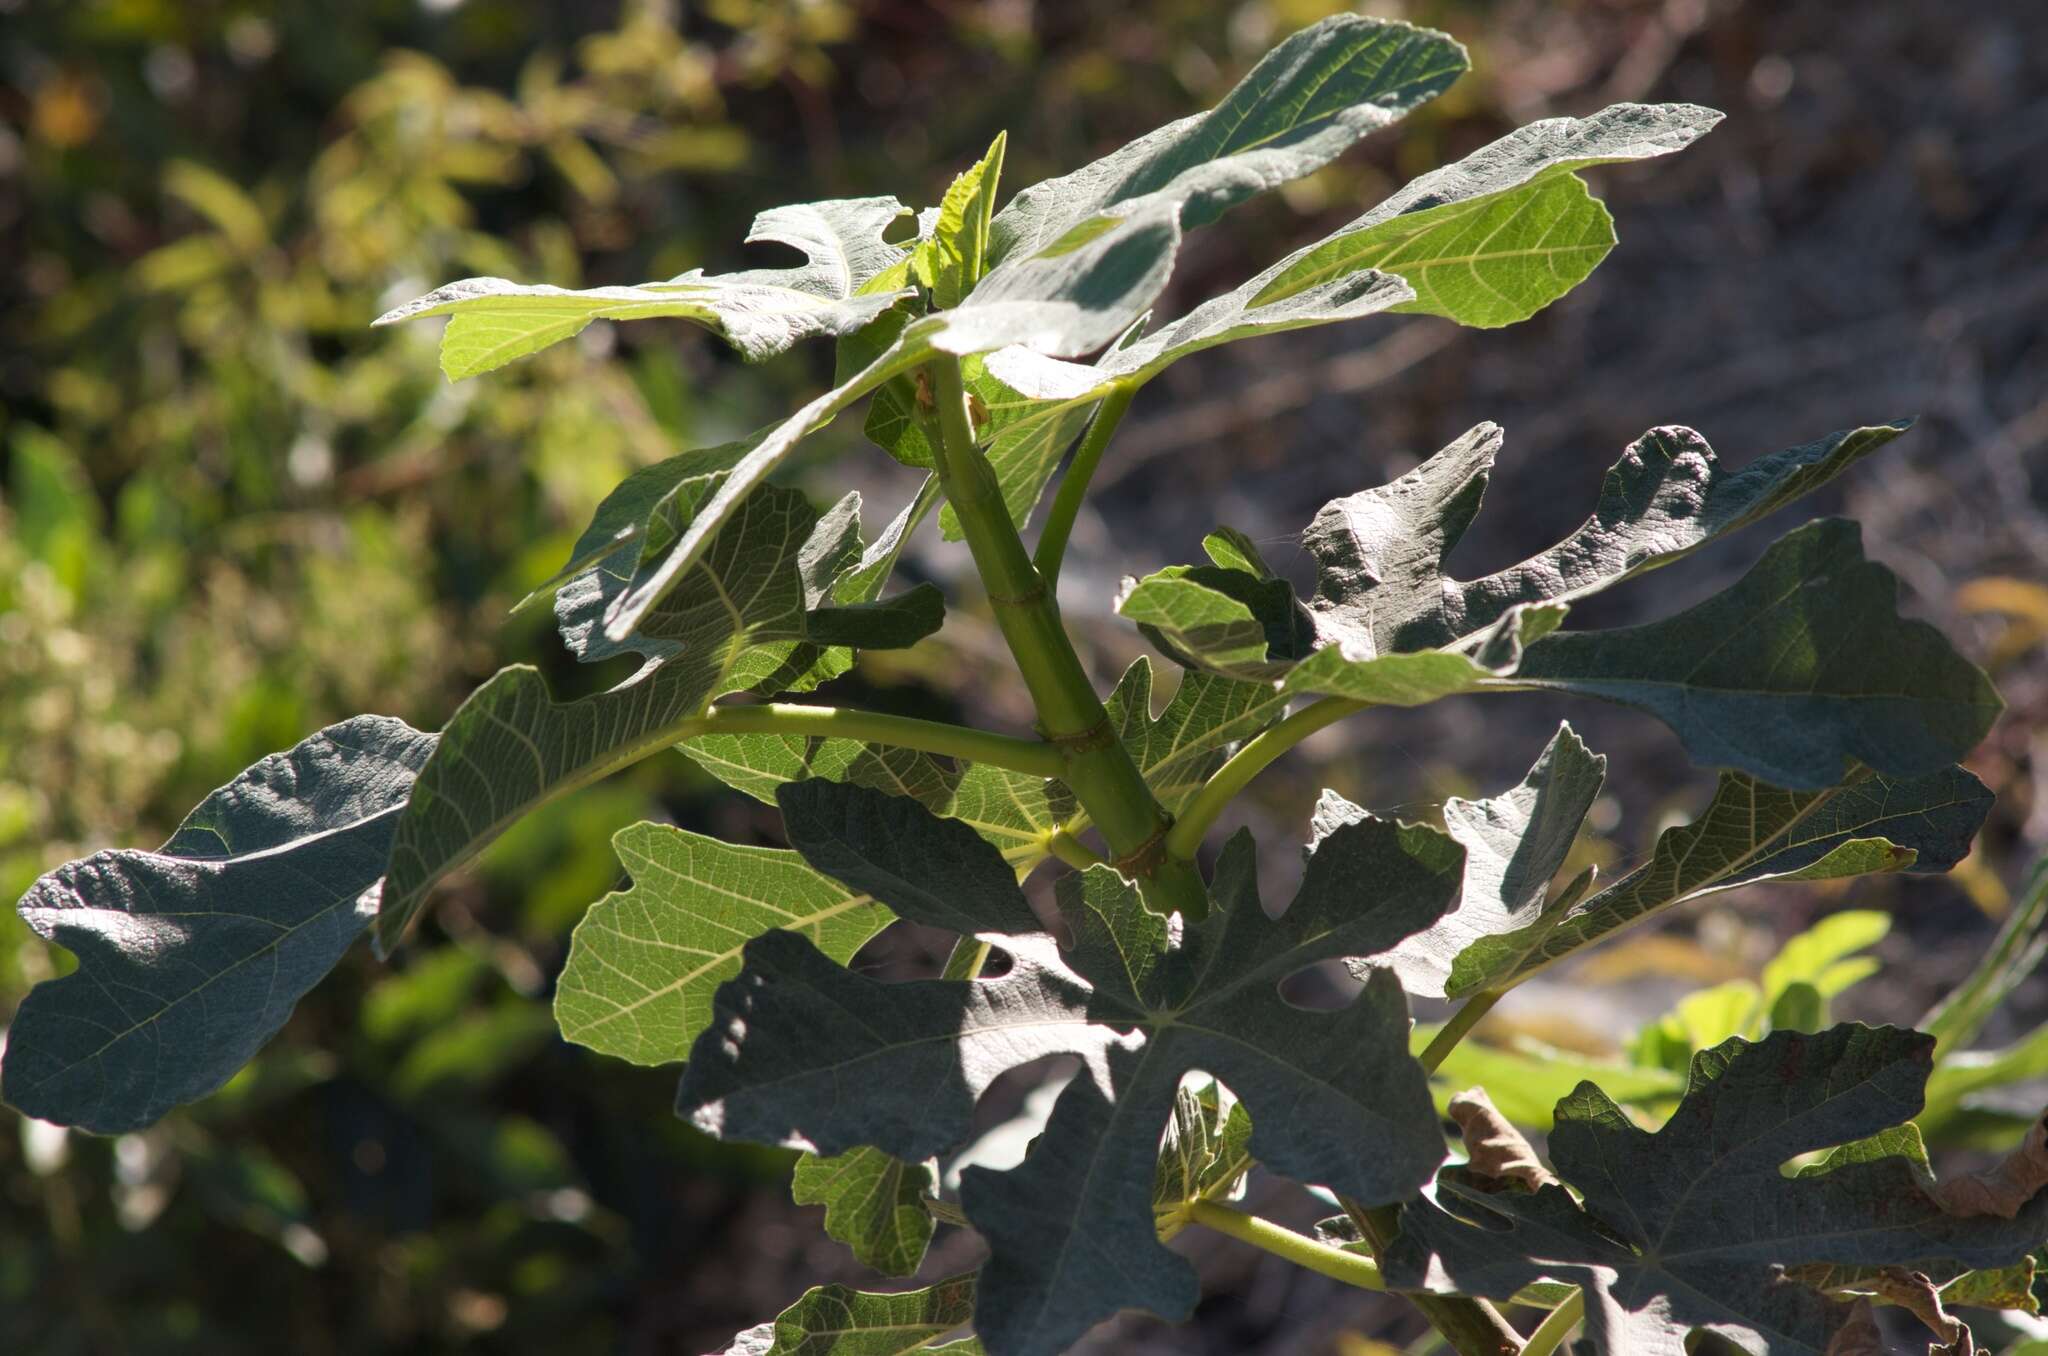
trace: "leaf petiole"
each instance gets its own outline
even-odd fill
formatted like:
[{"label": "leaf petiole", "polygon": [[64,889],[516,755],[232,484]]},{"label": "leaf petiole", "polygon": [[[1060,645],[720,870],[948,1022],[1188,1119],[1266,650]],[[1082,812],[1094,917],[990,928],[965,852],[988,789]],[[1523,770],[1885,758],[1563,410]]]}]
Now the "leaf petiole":
[{"label": "leaf petiole", "polygon": [[1481,1019],[1489,1012],[1503,995],[1497,991],[1487,991],[1474,996],[1453,1013],[1432,1039],[1418,1060],[1426,1071],[1434,1073],[1441,1063]]},{"label": "leaf petiole", "polygon": [[1377,1291],[1385,1288],[1378,1265],[1368,1258],[1317,1241],[1243,1211],[1205,1199],[1188,1201],[1186,1212],[1190,1220],[1323,1275],[1360,1288]]},{"label": "leaf petiole", "polygon": [[[1416,1292],[1406,1296],[1459,1356],[1516,1356],[1524,1350],[1519,1335],[1487,1300]],[[1342,1196],[1338,1200],[1374,1253],[1382,1255],[1400,1231],[1400,1207],[1393,1205],[1369,1207]]]},{"label": "leaf petiole", "polygon": [[1523,1346],[1523,1356],[1548,1356],[1559,1347],[1584,1317],[1584,1290],[1574,1290],[1570,1296],[1549,1313],[1529,1337]]},{"label": "leaf petiole", "polygon": [[1067,544],[1095,472],[1106,449],[1137,391],[1136,384],[1118,385],[1100,404],[1051,503],[1034,555],[1034,564],[1050,589],[1057,584]]},{"label": "leaf petiole", "polygon": [[1045,850],[1064,863],[1078,870],[1084,870],[1092,866],[1105,864],[1106,860],[1066,829],[1062,828],[1052,831],[1045,839]]},{"label": "leaf petiole", "polygon": [[1366,709],[1371,703],[1347,698],[1325,697],[1295,712],[1247,742],[1208,779],[1167,834],[1165,846],[1169,857],[1191,861],[1210,827],[1260,771],[1311,734],[1351,714]]}]

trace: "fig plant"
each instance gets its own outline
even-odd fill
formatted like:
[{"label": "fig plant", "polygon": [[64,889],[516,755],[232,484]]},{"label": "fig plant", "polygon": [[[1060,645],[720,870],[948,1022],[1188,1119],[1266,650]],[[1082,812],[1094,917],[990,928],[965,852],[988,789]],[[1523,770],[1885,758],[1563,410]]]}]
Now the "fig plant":
[{"label": "fig plant", "polygon": [[[1546,552],[1477,580],[1450,576],[1445,559],[1478,510],[1503,433],[1483,423],[1398,480],[1329,501],[1300,536],[1317,578],[1304,598],[1244,534],[1219,526],[1199,562],[1130,580],[1115,605],[1182,674],[1160,709],[1143,659],[1103,698],[1063,626],[1056,594],[1065,547],[1092,478],[1137,391],[1187,354],[1281,330],[1405,312],[1489,328],[1521,321],[1582,282],[1615,241],[1582,170],[1678,152],[1720,117],[1693,105],[1629,105],[1532,124],[1415,181],[1351,223],[1165,325],[1150,322],[1184,236],[1254,194],[1311,172],[1446,88],[1467,66],[1457,42],[1411,25],[1344,15],[1284,40],[1218,105],[998,205],[1002,138],[905,232],[893,197],[820,202],[764,212],[750,237],[800,250],[802,265],[576,291],[484,278],[450,284],[383,318],[447,317],[440,361],[451,380],[480,374],[605,321],[681,316],[761,360],[811,337],[837,341],[836,384],[776,426],[645,468],[611,493],[551,586],[562,640],[584,662],[635,656],[633,676],[601,694],[560,701],[531,666],[499,671],[433,735],[361,715],[260,762],[204,801],[159,851],[108,851],[50,872],[19,907],[78,967],[29,996],[8,1033],[4,1095],[24,1113],[105,1134],[135,1129],[223,1085],[365,930],[383,955],[400,946],[440,882],[528,812],[646,756],[676,748],[735,790],[781,807],[789,849],[739,846],[653,823],[617,835],[630,887],[596,902],[576,932],[554,1004],[567,1039],[639,1064],[683,1064],[677,1112],[711,1135],[803,1149],[793,1190],[862,1261],[891,1276],[916,1272],[939,1225],[976,1230],[987,1246],[978,1271],[891,1293],[825,1286],[734,1341],[732,1353],[1058,1352],[1123,1308],[1185,1319],[1199,1298],[1194,1269],[1164,1241],[1191,1224],[1215,1229],[1355,1285],[1406,1293],[1457,1353],[1552,1352],[1579,1326],[1602,1353],[1680,1353],[1696,1331],[1759,1354],[1879,1350],[1870,1301],[1906,1306],[1952,1351],[1971,1341],[1943,1302],[2032,1310],[2032,1258],[2048,1233],[2048,1159],[2037,1124],[1993,1172],[1936,1183],[1916,1129],[1937,1059],[1969,1039],[2039,951],[2017,932],[1923,1032],[1826,1021],[1857,942],[1808,944],[1730,1021],[1653,1026],[1614,1081],[1533,1099],[1569,1062],[1480,1056],[1462,1037],[1515,984],[1681,903],[1745,883],[1948,869],[1968,851],[1990,794],[1958,765],[2001,710],[1988,680],[1929,626],[1898,615],[1895,579],[1838,519],[1793,530],[1727,591],[1659,622],[1602,630],[1566,626],[1572,604],[1728,536],[1849,469],[1907,427],[1859,426],[1726,467],[1692,430],[1652,428],[1613,465],[1584,524]],[[1605,767],[1567,725],[1514,788],[1443,806],[1443,829],[1383,817],[1328,792],[1314,809],[1300,888],[1276,915],[1261,898],[1258,848],[1242,830],[1205,859],[1211,828],[1254,775],[1315,731],[1361,710],[1524,690],[1598,697],[1660,720],[1721,781],[1710,805],[1611,885],[1565,868]],[[1029,735],[790,700],[850,670],[857,650],[913,646],[945,620],[937,587],[888,588],[906,541],[932,511],[965,544],[1038,721]],[[869,541],[855,495],[822,512],[775,477],[804,439],[864,399],[870,440],[928,477],[910,503]],[[1055,1052],[1081,1060],[1019,1167],[967,1167],[952,1197],[934,1167],[970,1139],[976,1099],[1003,1071]],[[940,977],[886,984],[847,963],[898,917],[959,935]],[[1229,1204],[1252,1165],[1314,1188],[1341,1209],[1314,1238]],[[1282,997],[1283,979],[1330,961],[1363,981],[1348,1007],[1310,1012]],[[1446,1082],[1478,1069],[1550,1133],[1548,1166],[1484,1093]],[[1409,994],[1460,1002],[1441,1027],[1411,1030]],[[1526,1342],[1502,1315],[1508,1301],[1550,1310]],[[1461,1127],[1465,1155],[1449,1166],[1440,1105]],[[1031,550],[1024,535],[1063,463]],[[1046,867],[1050,907],[1021,887]]]}]

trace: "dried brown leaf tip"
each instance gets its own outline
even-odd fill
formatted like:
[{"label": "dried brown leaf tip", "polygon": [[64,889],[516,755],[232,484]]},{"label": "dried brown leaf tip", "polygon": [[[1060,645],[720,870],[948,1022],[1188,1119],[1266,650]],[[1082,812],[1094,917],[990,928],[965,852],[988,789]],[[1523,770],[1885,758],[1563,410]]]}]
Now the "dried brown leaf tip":
[{"label": "dried brown leaf tip", "polygon": [[1952,1344],[1931,1348],[1929,1356],[1976,1356],[1976,1349],[1972,1332],[1967,1326],[1960,1325],[1960,1335]]},{"label": "dried brown leaf tip", "polygon": [[1451,1097],[1448,1113],[1458,1126],[1468,1154],[1470,1170],[1477,1176],[1518,1184],[1530,1191],[1559,1180],[1542,1164],[1530,1144],[1495,1107],[1483,1088],[1476,1087]]},{"label": "dried brown leaf tip", "polygon": [[1994,1215],[2010,1219],[2036,1194],[2048,1185],[2048,1112],[2035,1120],[2022,1144],[2003,1161],[1991,1169],[1946,1181],[1936,1189],[1936,1198],[1947,1211],[1960,1216]]},{"label": "dried brown leaf tip", "polygon": [[1871,1280],[1870,1287],[1879,1298],[1906,1309],[1920,1319],[1942,1344],[1937,1351],[1966,1353],[1972,1348],[1969,1328],[1945,1310],[1938,1288],[1927,1275],[1897,1267],[1885,1267]]},{"label": "dried brown leaf tip", "polygon": [[[1868,1283],[1884,1301],[1904,1306],[1918,1317],[1936,1334],[1939,1344],[1931,1347],[1926,1356],[1976,1356],[1972,1330],[1943,1310],[1937,1290],[1928,1277],[1899,1268],[1885,1268],[1883,1274]],[[1826,1347],[1826,1356],[1889,1356],[1893,1349],[1886,1343],[1870,1299],[1857,1299],[1844,1323]]]}]

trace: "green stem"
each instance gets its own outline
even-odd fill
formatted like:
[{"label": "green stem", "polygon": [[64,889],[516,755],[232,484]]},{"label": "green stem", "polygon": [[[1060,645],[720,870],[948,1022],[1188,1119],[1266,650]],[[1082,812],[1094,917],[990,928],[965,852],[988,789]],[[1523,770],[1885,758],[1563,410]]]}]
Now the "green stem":
[{"label": "green stem", "polygon": [[1202,787],[1167,835],[1166,848],[1169,857],[1189,861],[1195,856],[1209,828],[1254,776],[1309,735],[1371,704],[1362,701],[1327,696],[1298,711],[1251,739],[1215,772]]},{"label": "green stem", "polygon": [[[1414,1293],[1405,1294],[1459,1356],[1515,1356],[1522,1351],[1521,1338],[1490,1303],[1482,1299]],[[1399,1231],[1399,1206],[1367,1207],[1341,1196],[1339,1201],[1376,1255],[1382,1255]]]},{"label": "green stem", "polygon": [[2048,856],[2036,862],[2022,888],[2019,902],[2012,906],[1985,956],[1962,983],[1953,988],[1915,1025],[1936,1038],[1935,1057],[1937,1061],[1957,1047],[1971,1043],[2022,976],[2036,969],[2048,945],[2048,936],[2042,932],[2043,917],[2048,917]]},{"label": "green stem", "polygon": [[1036,547],[1033,561],[1049,588],[1057,584],[1067,544],[1095,472],[1106,449],[1138,389],[1134,384],[1117,386],[1100,404],[1051,504]]},{"label": "green stem", "polygon": [[1104,864],[1106,860],[1065,829],[1058,829],[1049,836],[1046,843],[1047,850],[1062,862],[1078,870],[1083,870],[1096,865]]},{"label": "green stem", "polygon": [[963,981],[977,978],[986,962],[991,949],[990,944],[968,935],[962,935],[956,942],[942,970],[941,979]]},{"label": "green stem", "polygon": [[1424,1069],[1433,1073],[1447,1056],[1502,997],[1501,992],[1487,991],[1474,996],[1453,1013],[1432,1039],[1419,1059]]},{"label": "green stem", "polygon": [[1252,1215],[1209,1200],[1197,1199],[1187,1203],[1187,1216],[1194,1222],[1230,1236],[1323,1275],[1360,1288],[1377,1291],[1385,1289],[1379,1266],[1368,1258],[1317,1241]]},{"label": "green stem", "polygon": [[1065,764],[1059,750],[1050,743],[905,716],[841,708],[782,703],[765,703],[710,708],[702,715],[684,723],[674,737],[677,741],[701,734],[761,734],[836,737],[891,745],[993,765],[1046,778],[1062,776]]},{"label": "green stem", "polygon": [[1191,865],[1168,858],[1158,850],[1169,822],[1115,730],[1063,626],[1054,597],[1024,549],[991,466],[977,447],[958,361],[947,356],[928,365],[940,431],[938,473],[986,589],[997,622],[1036,707],[1043,734],[1063,755],[1062,777],[1107,841],[1119,868],[1137,879],[1150,908],[1162,913],[1181,911],[1193,919],[1207,913],[1206,889]]},{"label": "green stem", "polygon": [[1584,1292],[1576,1289],[1566,1300],[1548,1314],[1542,1322],[1531,1334],[1523,1346],[1523,1356],[1550,1356],[1579,1324],[1584,1316]]}]

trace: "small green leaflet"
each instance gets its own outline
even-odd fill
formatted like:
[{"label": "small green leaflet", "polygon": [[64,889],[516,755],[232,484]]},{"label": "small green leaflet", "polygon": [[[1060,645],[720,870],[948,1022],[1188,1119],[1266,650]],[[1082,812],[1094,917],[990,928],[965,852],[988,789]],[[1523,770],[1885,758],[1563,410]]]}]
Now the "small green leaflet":
[{"label": "small green leaflet", "polygon": [[396,820],[436,738],[385,717],[360,716],[324,729],[287,752],[266,757],[205,799],[159,851],[110,850],[51,870],[25,893],[18,910],[30,928],[78,956],[76,972],[37,985],[22,1003],[8,1032],[3,1095],[24,1115],[107,1134],[144,1128],[173,1108],[216,1091],[282,1027],[299,998],[328,973],[370,922]]},{"label": "small green leaflet", "polygon": [[862,1263],[886,1275],[907,1276],[917,1271],[937,1225],[925,1202],[937,1193],[937,1172],[930,1162],[910,1164],[863,1146],[827,1158],[807,1154],[798,1160],[790,1187],[795,1204],[826,1206],[824,1230],[848,1246]]},{"label": "small green leaflet", "polygon": [[899,1356],[912,1351],[933,1350],[953,1356],[979,1356],[979,1345],[971,1340],[935,1346],[931,1343],[969,1322],[974,1306],[975,1276],[963,1274],[922,1289],[895,1293],[860,1292],[842,1284],[814,1287],[775,1319],[740,1333],[721,1356]]},{"label": "small green leaflet", "polygon": [[450,381],[478,375],[577,335],[593,320],[679,317],[722,335],[751,362],[772,356],[807,337],[849,334],[898,301],[901,292],[863,292],[863,284],[897,262],[904,251],[882,239],[885,229],[907,211],[892,197],[876,197],[784,206],[760,214],[747,241],[793,246],[807,256],[805,266],[711,275],[696,269],[665,282],[574,291],[548,285],[523,285],[499,278],[473,278],[455,282],[386,313],[374,323],[385,325],[428,316],[451,316],[441,344],[441,365]]},{"label": "small green leaflet", "polygon": [[932,294],[933,304],[946,310],[958,306],[986,270],[991,219],[1006,146],[1006,135],[999,133],[982,160],[957,177],[943,198],[932,230],[913,248],[908,262],[910,274]]},{"label": "small green leaflet", "polygon": [[1185,1074],[1200,1068],[1236,1091],[1253,1118],[1248,1152],[1271,1170],[1376,1203],[1408,1196],[1442,1158],[1424,1074],[1408,1056],[1406,1000],[1391,975],[1380,975],[1351,1007],[1332,1013],[1299,1011],[1279,998],[1278,981],[1319,959],[1379,953],[1440,916],[1457,895],[1463,852],[1436,831],[1373,819],[1336,828],[1315,845],[1300,892],[1279,920],[1268,919],[1258,899],[1256,853],[1243,833],[1224,850],[1211,891],[1216,909],[1170,946],[1168,921],[1146,912],[1134,888],[1106,866],[1062,877],[1056,892],[1074,947],[1063,955],[1045,938],[1004,857],[965,825],[868,789],[811,780],[780,790],[791,840],[813,865],[917,922],[999,938],[1013,965],[997,979],[880,984],[836,965],[799,936],[775,931],[748,944],[744,971],[717,992],[715,1020],[690,1054],[678,1109],[708,1133],[837,1153],[863,1143],[911,1162],[953,1149],[970,1137],[974,1099],[1004,1069],[1054,1051],[1081,1054],[1088,1067],[1062,1094],[1035,1151],[1009,1173],[972,1168],[962,1177],[963,1208],[991,1245],[975,1321],[980,1337],[997,1356],[1049,1356],[1121,1307],[1184,1315],[1196,1297],[1192,1269],[1157,1244],[1153,1206],[1160,1139]]},{"label": "small green leaflet", "polygon": [[1742,773],[1722,773],[1715,795],[1698,819],[1661,834],[1648,863],[1578,904],[1470,943],[1455,959],[1444,989],[1451,998],[1506,987],[1651,915],[1711,893],[1762,880],[1819,880],[1898,870],[1946,872],[1965,856],[1993,801],[1989,789],[1961,767],[1950,767],[1921,778],[1899,779],[1857,769],[1841,784],[1816,792],[1782,790]]},{"label": "small green leaflet", "polygon": [[1251,306],[1265,306],[1355,270],[1375,269],[1402,277],[1417,293],[1401,310],[1443,316],[1469,326],[1496,327],[1524,320],[1584,280],[1615,244],[1610,217],[1576,174],[1591,166],[1667,155],[1684,148],[1722,120],[1719,112],[1691,105],[1619,104],[1585,119],[1555,118],[1524,126],[1458,162],[1418,178],[1354,222],[1261,275]]},{"label": "small green leaflet", "polygon": [[1830,1025],[1830,1000],[1877,970],[1876,959],[1854,954],[1881,941],[1889,930],[1890,916],[1880,912],[1851,910],[1835,914],[1790,939],[1765,968],[1759,985],[1743,978],[1687,993],[1670,1012],[1640,1027],[1627,1044],[1634,1065],[1684,1071],[1698,1051],[1717,1046],[1732,1035],[1754,1040],[1771,1031],[1788,1029],[1817,1032]]},{"label": "small green leaflet", "polygon": [[577,926],[556,993],[554,1011],[565,1039],[643,1066],[681,1062],[710,1017],[712,994],[720,983],[738,973],[744,941],[776,927],[803,931],[824,953],[843,964],[894,918],[885,908],[817,873],[793,851],[734,845],[676,828],[643,822],[619,831],[612,843],[633,884],[596,902]]},{"label": "small green leaflet", "polygon": [[991,255],[999,262],[1059,238],[1105,209],[1164,201],[1177,205],[1181,227],[1205,225],[1246,198],[1315,171],[1366,135],[1390,124],[1450,86],[1468,67],[1464,49],[1445,35],[1401,23],[1339,14],[1294,34],[1270,51],[1213,110],[1162,127],[1078,171],[1025,188],[994,218]]},{"label": "small green leaflet", "polygon": [[1252,1160],[1249,1150],[1252,1123],[1242,1104],[1218,1081],[1184,1079],[1175,1096],[1174,1108],[1159,1150],[1153,1192],[1156,1230],[1162,1241],[1172,1238],[1188,1221],[1188,1208],[1196,1201],[1230,1199],[1240,1194]]},{"label": "small green leaflet", "polygon": [[[783,692],[815,680],[821,656],[808,639],[812,600],[822,601],[858,540],[842,513],[824,521],[797,492],[769,486],[750,497],[697,571],[699,586],[652,616],[632,646],[649,660],[638,673],[607,692],[567,703],[554,701],[539,673],[529,666],[509,666],[478,689],[450,719],[398,825],[376,930],[379,949],[389,952],[416,916],[433,884],[542,802],[585,785],[677,741],[714,698],[730,692]],[[566,584],[556,603],[566,638],[588,659],[608,653],[590,618],[619,579],[617,555]],[[677,488],[704,487],[710,482],[699,476]]]},{"label": "small green leaflet", "polygon": [[1489,1191],[1456,1169],[1440,1173],[1434,1195],[1404,1204],[1399,1235],[1383,1263],[1394,1286],[1505,1299],[1535,1281],[1584,1286],[1588,1332],[1604,1356],[1680,1356],[1689,1330],[1705,1327],[1761,1356],[1822,1356],[1849,1310],[1784,1274],[1801,1264],[2004,1267],[2022,1262],[2048,1230],[2048,1192],[2037,1195],[2012,1218],[1952,1215],[1931,1195],[1919,1164],[1897,1155],[1842,1154],[1816,1174],[1786,1177],[1781,1165],[1800,1155],[1860,1141],[1899,1126],[1919,1110],[1931,1062],[1932,1038],[1896,1028],[1841,1025],[1817,1035],[1785,1031],[1754,1044],[1736,1038],[1695,1057],[1687,1093],[1661,1131],[1646,1133],[1590,1082],[1559,1104],[1548,1147],[1557,1172],[1584,1200],[1553,1184],[1531,1192]]},{"label": "small green leaflet", "polygon": [[[1464,889],[1461,906],[1395,948],[1389,960],[1409,992],[1440,998],[1462,952],[1482,940],[1520,928],[1555,906],[1550,881],[1560,870],[1603,783],[1606,758],[1591,754],[1568,725],[1562,725],[1521,784],[1501,796],[1475,802],[1452,797],[1443,807],[1446,831],[1467,850]],[[1327,792],[1317,814],[1318,828],[1363,817],[1366,813]]]}]

